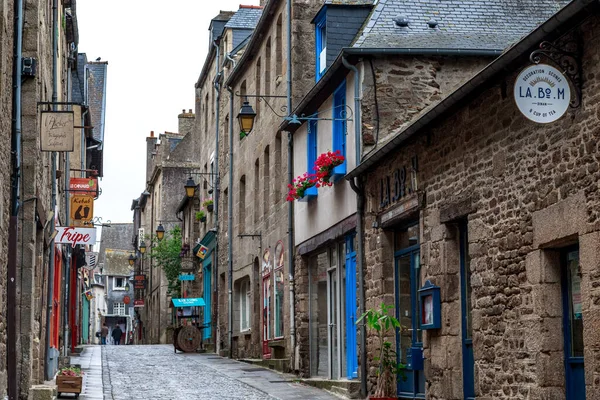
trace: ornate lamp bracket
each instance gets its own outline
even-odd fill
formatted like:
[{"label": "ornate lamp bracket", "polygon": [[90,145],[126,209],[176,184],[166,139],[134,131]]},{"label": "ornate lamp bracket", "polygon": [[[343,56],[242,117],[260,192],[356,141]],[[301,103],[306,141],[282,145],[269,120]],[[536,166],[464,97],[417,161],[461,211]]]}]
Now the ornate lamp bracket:
[{"label": "ornate lamp bracket", "polygon": [[571,40],[563,44],[559,47],[551,42],[545,41],[541,42],[538,49],[533,51],[530,55],[530,61],[535,64],[540,64],[542,55],[549,59],[561,69],[567,78],[574,92],[570,102],[570,107],[575,108],[580,107],[582,95],[581,62],[581,47],[576,40]]}]

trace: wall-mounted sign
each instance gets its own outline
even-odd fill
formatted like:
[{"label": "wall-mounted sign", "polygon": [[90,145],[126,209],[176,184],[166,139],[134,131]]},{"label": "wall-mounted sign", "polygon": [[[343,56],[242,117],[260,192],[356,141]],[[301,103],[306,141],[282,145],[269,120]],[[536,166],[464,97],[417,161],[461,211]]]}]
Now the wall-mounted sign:
[{"label": "wall-mounted sign", "polygon": [[179,280],[182,281],[191,281],[195,280],[195,275],[193,274],[180,274],[179,276]]},{"label": "wall-mounted sign", "polygon": [[131,301],[131,300],[130,296],[126,296],[128,295],[124,296],[123,301],[127,306]]},{"label": "wall-mounted sign", "polygon": [[99,196],[98,195],[98,182],[97,178],[70,178],[69,185],[69,190],[72,195],[87,195],[95,197]]},{"label": "wall-mounted sign", "polygon": [[519,75],[516,80],[514,90],[514,96],[517,107],[524,116],[533,121],[539,123],[549,123],[555,121],[563,116],[569,106],[571,97],[570,88],[566,77],[558,70],[550,65],[542,64],[537,64],[525,68]]},{"label": "wall-mounted sign", "polygon": [[41,114],[41,128],[40,132],[41,140],[41,151],[72,152],[74,149],[74,117],[72,111],[43,111]]},{"label": "wall-mounted sign", "polygon": [[74,226],[82,226],[91,223],[93,217],[93,213],[94,197],[87,195],[72,195],[70,202],[70,216]]},{"label": "wall-mounted sign", "polygon": [[147,280],[146,279],[146,275],[142,274],[138,274],[140,275],[134,275],[133,278],[133,288],[136,289],[146,289],[146,284]]},{"label": "wall-mounted sign", "polygon": [[134,308],[143,307],[145,306],[145,302],[144,299],[135,299],[134,302]]},{"label": "wall-mounted sign", "polygon": [[417,178],[418,166],[418,160],[417,156],[414,156],[411,161],[411,166],[408,170],[406,166],[403,166],[394,170],[391,176],[386,176],[380,180],[380,209],[383,209],[397,202],[410,194],[418,191],[418,182]]},{"label": "wall-mounted sign", "polygon": [[87,245],[91,245],[96,244],[96,228],[67,227],[56,227],[57,232],[56,239],[56,244],[70,244],[74,246],[78,244]]}]

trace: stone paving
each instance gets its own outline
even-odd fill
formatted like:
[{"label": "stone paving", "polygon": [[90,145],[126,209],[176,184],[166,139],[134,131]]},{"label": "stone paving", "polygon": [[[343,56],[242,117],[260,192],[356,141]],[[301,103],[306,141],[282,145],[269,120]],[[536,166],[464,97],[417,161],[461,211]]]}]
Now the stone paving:
[{"label": "stone paving", "polygon": [[[83,351],[77,356],[70,356],[70,364],[79,364],[83,372],[83,377],[82,392],[79,397],[79,400],[103,400],[102,384],[102,370],[101,347],[94,345],[90,345],[88,346],[83,346]],[[74,394],[65,394],[58,397],[62,399],[75,398]]]},{"label": "stone paving", "polygon": [[[213,399],[276,400],[330,400],[339,398],[320,390],[296,382],[288,376],[248,364],[220,357],[214,354],[180,353],[174,354],[172,345],[149,345],[139,346],[130,345],[126,346],[89,346],[102,349],[102,371],[104,400],[145,400],[166,399],[179,400],[196,399],[209,400]],[[96,399],[101,397],[82,397],[79,399]]]}]

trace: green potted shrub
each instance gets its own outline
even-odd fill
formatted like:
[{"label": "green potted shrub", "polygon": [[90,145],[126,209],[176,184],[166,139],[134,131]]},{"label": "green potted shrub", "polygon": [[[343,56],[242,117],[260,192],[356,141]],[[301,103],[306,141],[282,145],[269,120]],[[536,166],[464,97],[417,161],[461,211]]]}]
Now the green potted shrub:
[{"label": "green potted shrub", "polygon": [[212,199],[208,198],[210,199],[206,199],[202,204],[207,210],[207,211],[212,213],[213,211],[214,204]]},{"label": "green potted shrub", "polygon": [[206,214],[203,210],[199,210],[201,211],[196,212],[196,220],[202,222],[206,222]]},{"label": "green potted shrub", "polygon": [[373,361],[378,363],[377,374],[377,380],[374,395],[369,397],[370,400],[380,400],[397,399],[397,383],[399,379],[405,379],[404,370],[407,366],[398,362],[396,351],[394,350],[390,341],[385,339],[389,337],[394,337],[396,329],[402,329],[401,325],[397,319],[389,313],[395,308],[382,303],[379,309],[369,309],[357,320],[357,324],[364,320],[367,330],[371,333],[375,333],[378,339],[379,347],[376,351],[377,356],[373,357]]}]

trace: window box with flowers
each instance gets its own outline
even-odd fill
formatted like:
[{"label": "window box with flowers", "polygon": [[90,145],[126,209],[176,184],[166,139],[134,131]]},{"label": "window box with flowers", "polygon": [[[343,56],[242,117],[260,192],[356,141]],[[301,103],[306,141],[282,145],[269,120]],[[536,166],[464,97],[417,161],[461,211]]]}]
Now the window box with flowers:
[{"label": "window box with flowers", "polygon": [[204,200],[202,204],[207,210],[207,211],[212,213],[213,212],[214,204],[213,200],[210,198],[205,200]]},{"label": "window box with flowers", "polygon": [[318,181],[316,186],[319,187],[326,186],[330,186],[345,175],[345,171],[338,171],[338,166],[341,166],[345,162],[345,158],[338,149],[334,152],[329,151],[320,155],[316,160],[314,165],[314,169],[316,172],[316,176]]},{"label": "window box with flowers", "polygon": [[60,369],[56,377],[57,391],[59,396],[63,393],[74,393],[78,397],[82,390],[83,373],[80,368],[73,366],[65,367]]},{"label": "window box with flowers", "polygon": [[287,201],[292,201],[296,200],[303,201],[308,201],[313,198],[316,197],[317,193],[315,185],[317,184],[317,179],[315,174],[310,174],[306,172],[304,174],[299,176],[294,179],[292,184],[288,184],[289,191],[287,197]]}]

